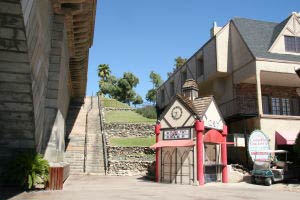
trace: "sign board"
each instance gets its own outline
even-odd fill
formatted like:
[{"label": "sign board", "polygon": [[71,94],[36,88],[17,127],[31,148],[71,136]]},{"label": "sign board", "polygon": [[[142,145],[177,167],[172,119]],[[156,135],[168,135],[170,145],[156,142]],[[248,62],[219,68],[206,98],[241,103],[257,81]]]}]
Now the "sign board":
[{"label": "sign board", "polygon": [[172,140],[185,139],[189,139],[191,138],[191,134],[190,129],[173,129],[171,130],[165,130],[163,133],[163,139],[166,140]]},{"label": "sign board", "polygon": [[258,130],[254,130],[250,135],[248,145],[248,151],[251,158],[253,162],[256,161],[263,161],[268,160],[269,156],[269,154],[262,151],[270,150],[269,141],[269,139],[262,131]]}]

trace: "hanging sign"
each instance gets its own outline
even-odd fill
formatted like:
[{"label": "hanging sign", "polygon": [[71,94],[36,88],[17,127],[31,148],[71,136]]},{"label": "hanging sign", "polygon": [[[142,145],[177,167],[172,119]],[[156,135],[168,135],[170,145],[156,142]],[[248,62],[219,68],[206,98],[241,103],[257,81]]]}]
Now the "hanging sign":
[{"label": "hanging sign", "polygon": [[268,160],[269,156],[269,153],[265,152],[269,150],[270,150],[269,142],[269,138],[261,131],[259,130],[254,130],[250,135],[248,143],[248,151],[251,158],[253,162],[256,161],[264,161]]},{"label": "hanging sign", "polygon": [[190,129],[173,129],[171,130],[165,130],[163,134],[163,138],[164,140],[168,140],[185,139],[190,139],[191,137],[190,133]]}]

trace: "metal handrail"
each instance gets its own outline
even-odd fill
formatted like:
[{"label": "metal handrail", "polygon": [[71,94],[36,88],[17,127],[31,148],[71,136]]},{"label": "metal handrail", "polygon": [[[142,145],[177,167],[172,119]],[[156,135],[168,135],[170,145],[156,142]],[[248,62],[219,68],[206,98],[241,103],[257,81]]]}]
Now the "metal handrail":
[{"label": "metal handrail", "polygon": [[103,152],[104,156],[104,162],[105,174],[107,174],[108,168],[108,158],[107,151],[106,140],[106,136],[104,132],[104,125],[103,121],[102,108],[101,101],[99,95],[97,95],[98,99],[98,106],[100,121],[100,129],[102,137]]},{"label": "metal handrail", "polygon": [[87,111],[86,116],[85,131],[85,135],[84,150],[84,159],[83,170],[84,174],[86,172],[86,168],[87,154],[87,147],[88,131],[88,119],[89,113],[92,109],[93,102],[92,99],[92,95],[91,98],[90,107]]}]

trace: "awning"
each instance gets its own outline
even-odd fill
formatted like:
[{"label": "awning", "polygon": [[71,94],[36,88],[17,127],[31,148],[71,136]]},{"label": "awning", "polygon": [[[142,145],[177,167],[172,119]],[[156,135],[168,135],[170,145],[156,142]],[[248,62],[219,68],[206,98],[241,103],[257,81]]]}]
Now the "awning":
[{"label": "awning", "polygon": [[164,141],[160,141],[150,147],[151,148],[168,147],[181,147],[194,146],[194,142],[191,140],[162,140]]},{"label": "awning", "polygon": [[295,144],[295,141],[299,132],[300,131],[292,131],[280,132],[276,131],[276,135],[275,137],[277,146],[278,145],[291,145]]}]

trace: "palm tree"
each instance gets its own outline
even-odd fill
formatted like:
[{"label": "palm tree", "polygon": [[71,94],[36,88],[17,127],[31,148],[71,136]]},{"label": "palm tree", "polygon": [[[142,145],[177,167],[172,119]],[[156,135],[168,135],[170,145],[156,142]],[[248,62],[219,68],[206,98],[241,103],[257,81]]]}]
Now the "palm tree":
[{"label": "palm tree", "polygon": [[103,81],[107,81],[107,78],[110,76],[111,72],[111,71],[108,64],[100,64],[98,67],[98,78],[99,76],[102,80]]}]

